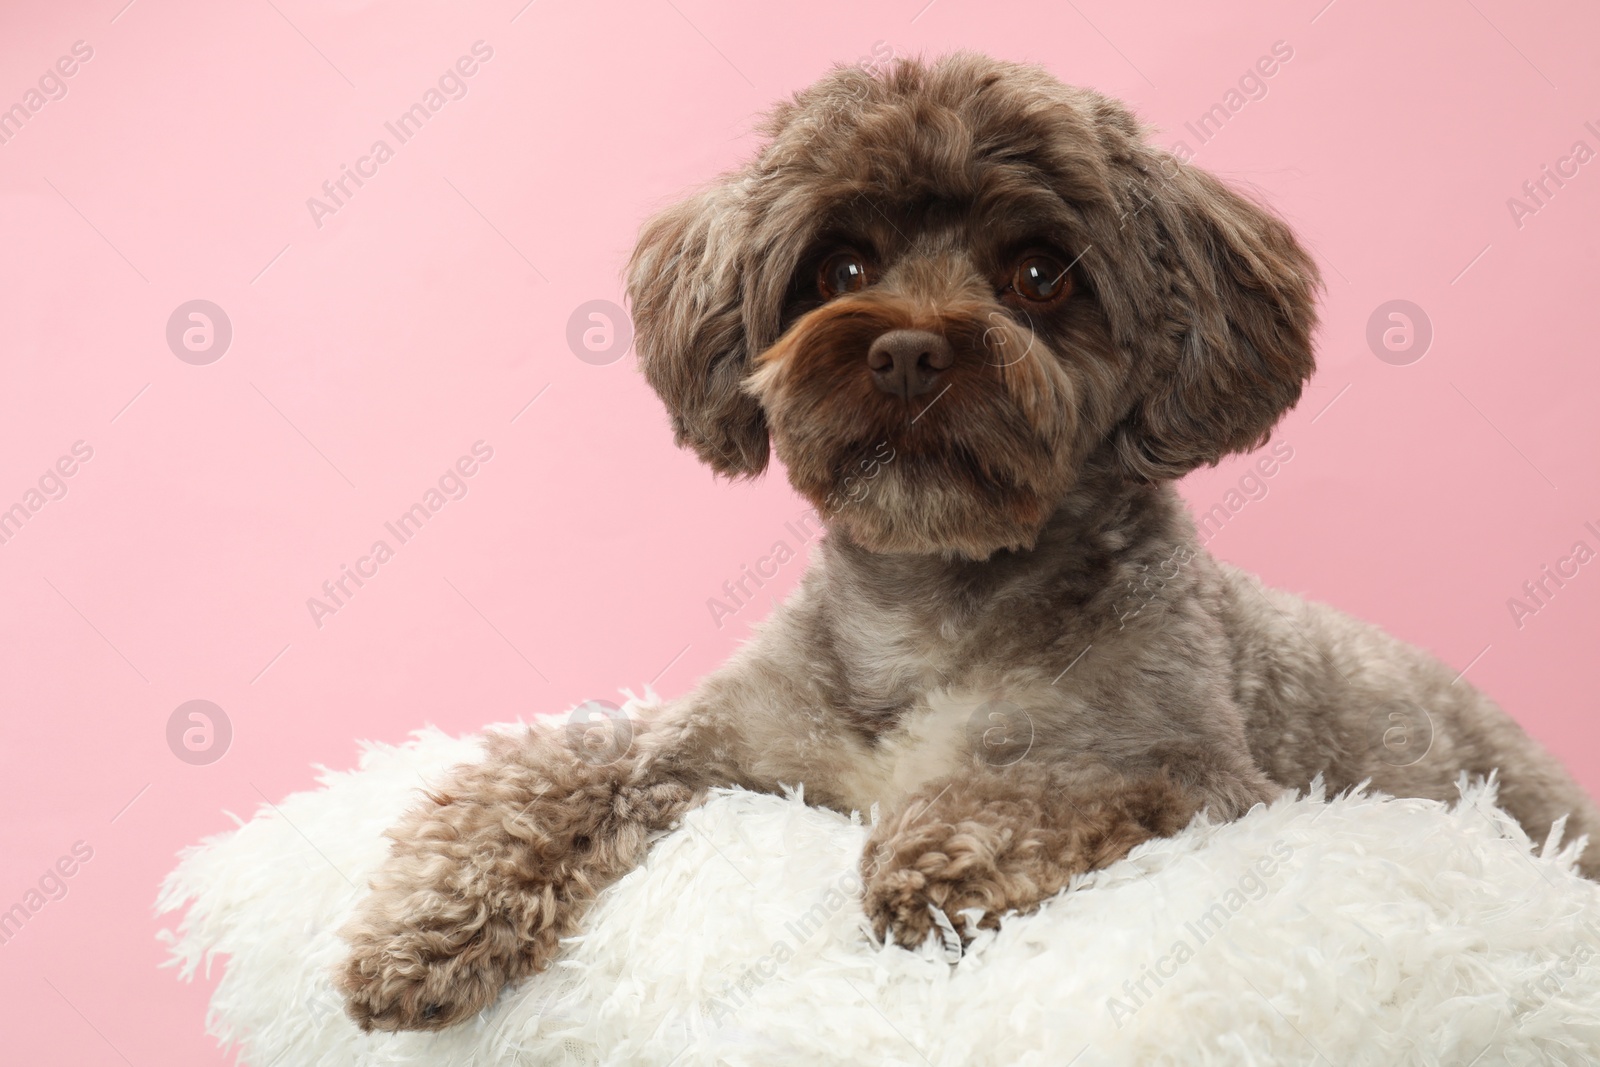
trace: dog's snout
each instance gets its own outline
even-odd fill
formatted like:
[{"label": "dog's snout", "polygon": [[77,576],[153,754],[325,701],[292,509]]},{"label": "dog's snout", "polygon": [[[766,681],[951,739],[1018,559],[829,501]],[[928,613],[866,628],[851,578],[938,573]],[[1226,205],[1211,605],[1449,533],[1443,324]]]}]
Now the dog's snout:
[{"label": "dog's snout", "polygon": [[942,372],[954,363],[954,353],[948,341],[941,335],[927,330],[895,329],[878,336],[869,348],[867,361],[874,383],[880,391],[905,398],[925,394],[933,389]]}]

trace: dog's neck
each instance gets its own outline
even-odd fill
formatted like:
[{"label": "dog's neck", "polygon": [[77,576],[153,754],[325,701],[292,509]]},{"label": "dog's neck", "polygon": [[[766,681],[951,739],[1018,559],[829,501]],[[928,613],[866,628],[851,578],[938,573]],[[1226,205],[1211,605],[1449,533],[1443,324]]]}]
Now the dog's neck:
[{"label": "dog's neck", "polygon": [[1168,483],[1154,484],[1131,481],[1106,471],[1089,471],[1067,494],[1041,529],[1034,545],[1027,549],[998,551],[984,560],[972,560],[956,554],[875,553],[853,541],[841,530],[831,529],[822,542],[822,562],[829,592],[857,592],[869,595],[879,604],[915,607],[921,601],[945,607],[965,603],[972,607],[1022,581],[1036,587],[1042,582],[1083,572],[1093,586],[1103,587],[1103,569],[1121,561],[1146,555],[1152,543],[1175,544],[1192,536],[1193,528],[1177,495]]},{"label": "dog's neck", "polygon": [[1171,484],[1136,483],[1103,470],[1086,472],[1045,523],[1033,548],[998,552],[982,562],[943,555],[877,554],[851,541],[842,531],[831,530],[822,543],[819,564],[807,577],[803,608],[829,637],[829,649],[841,673],[840,687],[861,691],[861,698],[892,705],[915,690],[951,683],[965,673],[983,669],[987,660],[1019,662],[1045,650],[1069,630],[1092,631],[1114,617],[1119,592],[1193,542],[1194,527]]}]

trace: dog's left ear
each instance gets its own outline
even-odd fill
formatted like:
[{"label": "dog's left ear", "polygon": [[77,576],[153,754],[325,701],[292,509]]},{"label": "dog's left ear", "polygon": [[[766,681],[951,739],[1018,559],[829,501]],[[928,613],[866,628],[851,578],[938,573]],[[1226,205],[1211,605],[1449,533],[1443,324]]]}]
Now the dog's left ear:
[{"label": "dog's left ear", "polygon": [[1117,432],[1116,451],[1131,475],[1148,480],[1168,479],[1263,443],[1280,417],[1297,402],[1314,365],[1311,334],[1316,322],[1315,295],[1322,282],[1315,264],[1282,221],[1210,175],[1153,147],[1136,177],[1132,203],[1124,206],[1140,223],[1122,226],[1123,238],[1153,242],[1146,255],[1155,261],[1149,307],[1165,321],[1151,324],[1162,338],[1153,381]]},{"label": "dog's left ear", "polygon": [[712,187],[657,214],[645,224],[627,269],[627,291],[636,333],[641,370],[668,408],[678,445],[691,447],[714,471],[731,477],[754,476],[765,470],[769,455],[769,436],[764,414],[757,402],[740,388],[751,367],[750,341],[746,327],[747,289],[755,275],[749,263],[751,213],[746,177],[734,174]]}]

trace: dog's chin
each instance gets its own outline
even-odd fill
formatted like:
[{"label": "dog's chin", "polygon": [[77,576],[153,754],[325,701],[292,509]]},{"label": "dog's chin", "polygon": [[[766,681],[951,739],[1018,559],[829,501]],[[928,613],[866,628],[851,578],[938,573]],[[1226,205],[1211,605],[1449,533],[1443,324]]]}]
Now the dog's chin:
[{"label": "dog's chin", "polygon": [[[1031,485],[991,476],[981,477],[952,463],[900,454],[869,476],[841,476],[826,484],[807,484],[790,470],[793,487],[814,504],[829,529],[871,552],[889,555],[933,555],[983,561],[999,551],[1031,549],[1066,488],[1065,484]],[[1065,481],[1064,471],[1052,483]]]}]

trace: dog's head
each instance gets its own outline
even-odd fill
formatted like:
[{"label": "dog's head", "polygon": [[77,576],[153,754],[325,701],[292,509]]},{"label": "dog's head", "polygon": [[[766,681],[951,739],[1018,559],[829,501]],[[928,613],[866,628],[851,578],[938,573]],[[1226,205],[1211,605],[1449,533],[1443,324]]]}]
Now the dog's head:
[{"label": "dog's head", "polygon": [[723,475],[757,475],[775,447],[794,485],[833,526],[870,550],[986,557],[998,549],[1028,547],[1088,463],[1145,481],[1170,479],[1262,442],[1311,372],[1316,268],[1282,222],[1208,175],[1144,140],[1142,127],[1121,104],[1091,91],[1065,86],[1040,69],[959,53],[934,62],[899,61],[880,76],[839,68],[774,111],[765,127],[770,140],[750,164],[648,222],[630,263],[628,283],[643,370],[668,407],[678,439]]}]

